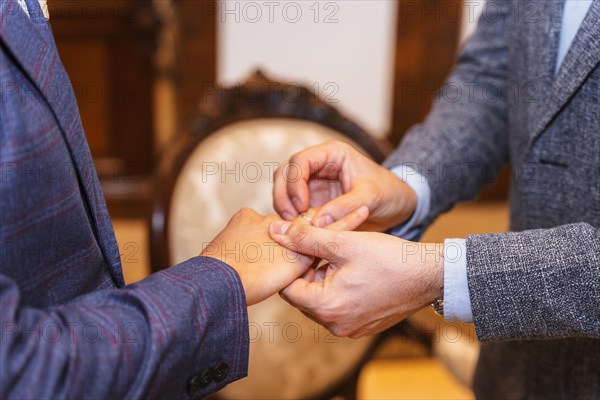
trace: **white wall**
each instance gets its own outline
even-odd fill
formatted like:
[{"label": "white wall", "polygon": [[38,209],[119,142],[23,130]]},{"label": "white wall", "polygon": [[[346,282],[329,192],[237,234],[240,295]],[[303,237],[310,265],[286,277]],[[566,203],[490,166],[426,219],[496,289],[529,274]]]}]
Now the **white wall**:
[{"label": "white wall", "polygon": [[[227,83],[243,82],[247,75],[259,67],[278,80],[300,82],[312,87],[322,96],[378,137],[387,136],[391,123],[397,4],[396,0],[357,0],[317,1],[313,0],[275,1],[218,0],[218,80]],[[462,28],[461,43],[474,30],[478,16],[484,6],[484,0],[465,0],[462,16]]]},{"label": "white wall", "polygon": [[258,67],[276,78],[303,83],[318,89],[321,96],[329,100],[376,136],[386,135],[390,128],[393,84],[394,46],[396,15],[396,0],[314,1],[240,1],[228,0],[219,2],[218,47],[218,80],[231,83],[243,81],[248,74]]}]

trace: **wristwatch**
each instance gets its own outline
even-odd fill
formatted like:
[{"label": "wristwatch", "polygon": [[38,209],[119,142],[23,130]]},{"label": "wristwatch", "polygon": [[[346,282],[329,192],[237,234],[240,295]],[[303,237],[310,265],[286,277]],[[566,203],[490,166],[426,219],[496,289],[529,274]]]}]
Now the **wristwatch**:
[{"label": "wristwatch", "polygon": [[444,315],[444,302],[443,298],[438,298],[440,299],[435,300],[431,305],[434,310],[436,314],[443,317]]}]

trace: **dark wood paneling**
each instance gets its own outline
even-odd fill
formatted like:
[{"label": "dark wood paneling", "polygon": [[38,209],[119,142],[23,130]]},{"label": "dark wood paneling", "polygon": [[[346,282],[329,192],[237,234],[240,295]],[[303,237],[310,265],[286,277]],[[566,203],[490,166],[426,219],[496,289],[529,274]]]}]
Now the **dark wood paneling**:
[{"label": "dark wood paneling", "polygon": [[99,173],[102,178],[117,178],[121,175],[149,175],[153,168],[153,75],[152,52],[140,36],[139,24],[136,19],[137,3],[133,1],[99,1],[49,1],[52,28],[61,58],[74,86],[83,123],[93,156],[99,167]]},{"label": "dark wood paneling", "polygon": [[150,2],[141,0],[121,1],[104,0],[99,2],[90,0],[70,1],[53,0],[49,2],[50,21],[61,59],[72,81],[81,115],[83,125],[111,213],[120,216],[136,216],[147,206],[149,199],[148,179],[154,168],[153,99],[153,53],[158,22],[153,15]]},{"label": "dark wood paneling", "polygon": [[174,3],[178,17],[180,37],[179,46],[179,116],[180,126],[185,126],[191,117],[196,114],[202,91],[207,87],[214,88],[217,72],[216,68],[217,52],[216,27],[217,13],[216,2],[212,0],[179,0]]},{"label": "dark wood paneling", "polygon": [[413,125],[423,120],[430,109],[436,90],[441,86],[448,75],[455,61],[460,31],[460,17],[462,0],[399,0],[396,38],[394,108],[390,141],[396,146],[406,131]]}]

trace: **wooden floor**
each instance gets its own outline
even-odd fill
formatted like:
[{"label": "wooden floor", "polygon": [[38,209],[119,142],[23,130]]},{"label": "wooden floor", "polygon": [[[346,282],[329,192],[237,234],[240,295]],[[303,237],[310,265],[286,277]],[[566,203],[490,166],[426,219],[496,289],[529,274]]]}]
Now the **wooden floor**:
[{"label": "wooden floor", "polygon": [[472,399],[473,395],[469,389],[454,378],[437,359],[422,357],[424,358],[388,360],[373,360],[363,368],[359,382],[357,397],[364,400],[405,399],[409,400],[424,399]]},{"label": "wooden floor", "polygon": [[[414,345],[413,349],[398,351],[392,344],[378,352],[377,356],[364,367],[360,377],[357,394],[360,399],[472,399],[473,395],[468,388],[477,354],[477,346],[474,334],[462,336],[467,340],[442,342],[441,346],[434,347],[434,356],[429,356]],[[508,226],[508,211],[505,203],[468,203],[456,207],[450,212],[440,217],[427,232],[422,240],[430,242],[441,242],[446,238],[452,237],[463,238],[469,234],[489,233],[506,231]],[[122,257],[125,280],[130,283],[143,279],[149,272],[147,227],[144,220],[114,220],[114,226]],[[434,316],[430,310],[422,310],[415,317],[419,324],[424,324],[431,330],[443,330],[445,326],[443,320]],[[461,326],[462,331],[474,332],[473,327]]]}]

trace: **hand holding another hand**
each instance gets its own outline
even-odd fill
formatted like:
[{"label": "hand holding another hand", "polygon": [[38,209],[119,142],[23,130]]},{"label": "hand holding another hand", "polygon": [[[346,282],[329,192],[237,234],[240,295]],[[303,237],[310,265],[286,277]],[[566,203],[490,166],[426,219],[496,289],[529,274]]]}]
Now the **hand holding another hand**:
[{"label": "hand holding another hand", "polygon": [[247,304],[252,305],[260,302],[281,290],[299,276],[303,274],[312,263],[312,257],[300,255],[279,245],[270,238],[268,234],[269,224],[278,219],[275,215],[263,216],[251,209],[242,209],[235,214],[224,229],[204,248],[200,255],[216,258],[228,264],[235,269],[239,276],[245,291]]},{"label": "hand holding another hand", "polygon": [[[269,235],[268,231],[270,224],[279,220],[275,215],[263,216],[251,209],[242,209],[234,215],[227,225],[204,249],[200,255],[218,259],[228,264],[235,269],[241,280],[249,306],[260,302],[283,289],[296,279],[307,271],[314,261],[313,255],[303,255],[295,252],[293,246],[287,248],[274,241]],[[367,210],[363,209],[349,214],[332,225],[329,229],[354,229],[362,223],[368,215]],[[297,224],[309,224],[303,218],[297,218]]]},{"label": "hand holding another hand", "polygon": [[328,264],[316,270],[309,269],[280,293],[284,299],[327,328],[336,336],[348,336],[355,338],[380,332],[394,325],[424,306],[431,303],[441,295],[443,286],[443,245],[410,242],[385,234],[369,232],[343,232],[320,228],[299,222],[272,221],[269,232],[272,238],[280,244],[301,253],[326,260]]}]

